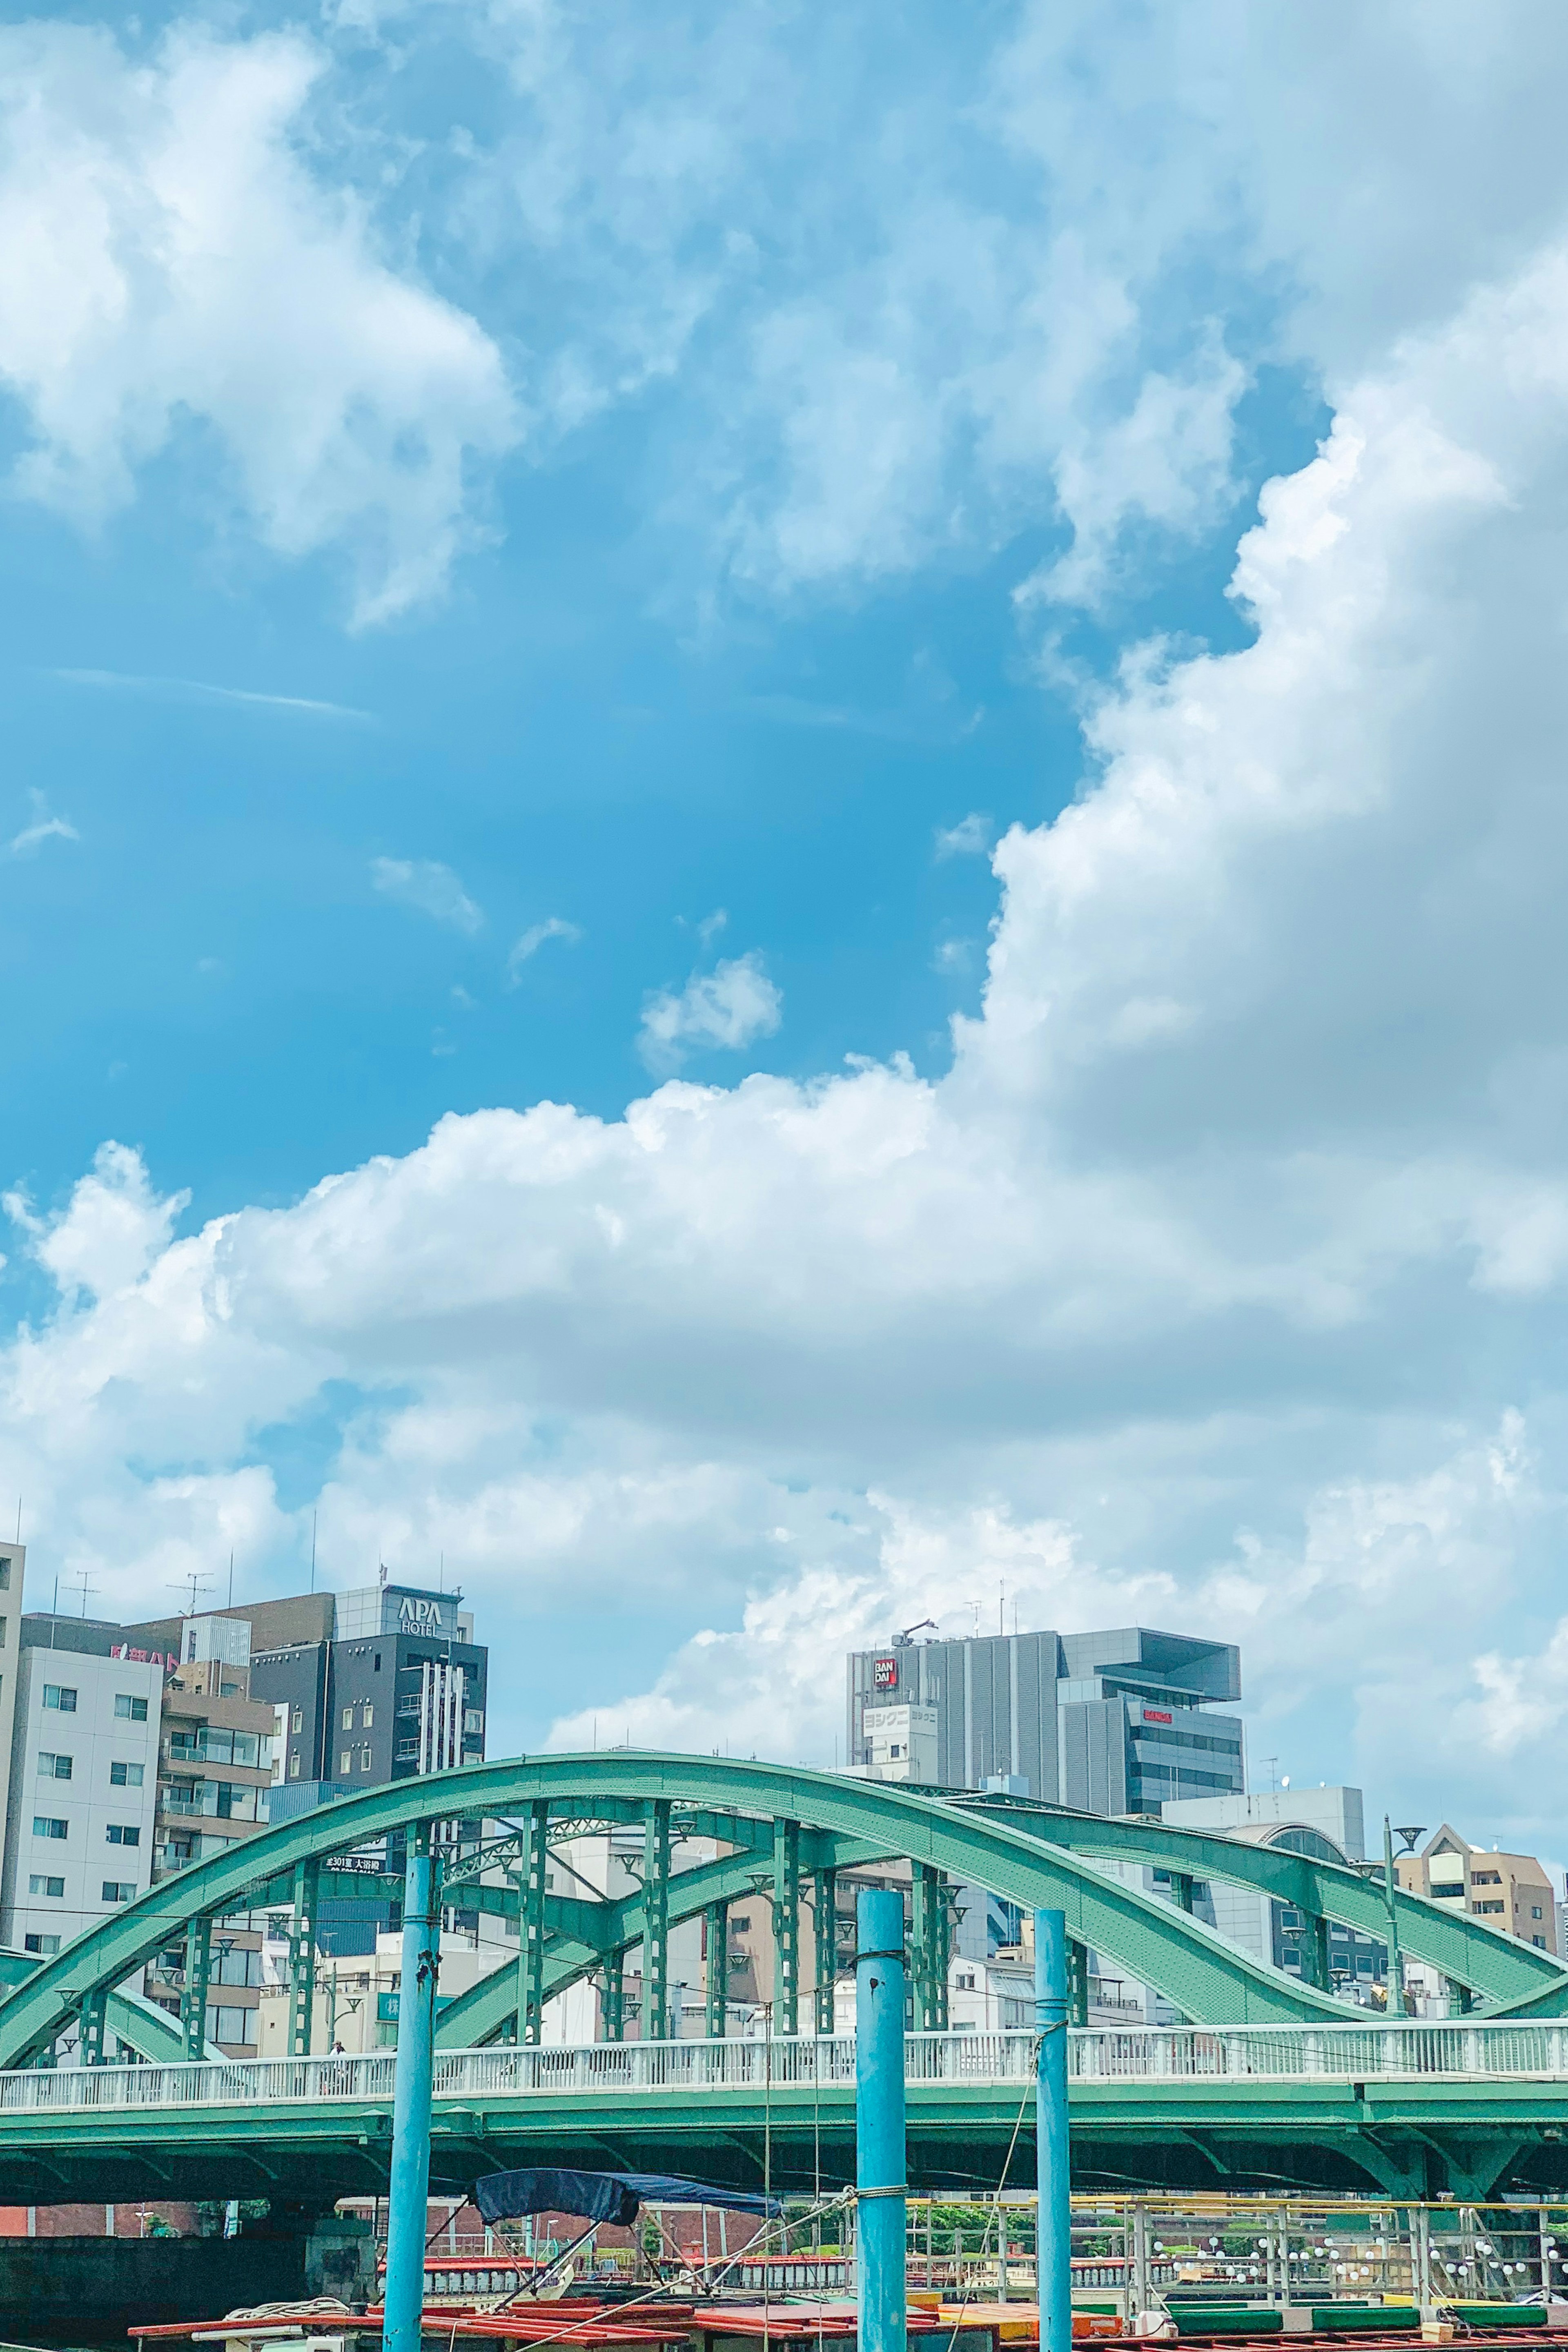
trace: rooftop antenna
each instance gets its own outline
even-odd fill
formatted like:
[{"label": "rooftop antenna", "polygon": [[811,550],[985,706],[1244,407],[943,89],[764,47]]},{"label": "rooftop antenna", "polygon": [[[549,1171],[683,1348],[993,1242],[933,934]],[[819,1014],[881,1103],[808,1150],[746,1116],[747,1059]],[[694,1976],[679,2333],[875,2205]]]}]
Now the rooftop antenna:
[{"label": "rooftop antenna", "polygon": [[317,1569],[317,1538],[318,1513],[313,1509],[312,1519],[312,1541],[310,1563],[310,1593],[314,1594]]},{"label": "rooftop antenna", "polygon": [[197,1612],[197,1601],[200,1590],[212,1581],[211,1575],[191,1571],[184,1579],[172,1580],[172,1589],[179,1590],[182,1584],[188,1583],[190,1587],[189,1607],[186,1613],[193,1617]]},{"label": "rooftop antenna", "polygon": [[81,1617],[85,1621],[87,1614],[87,1601],[89,1594],[96,1591],[98,1588],[91,1586],[84,1570],[78,1587],[72,1588],[80,1590],[82,1596]]},{"label": "rooftop antenna", "polygon": [[232,1547],[229,1558],[228,1579],[227,1607],[233,1610],[235,1553]]},{"label": "rooftop antenna", "polygon": [[17,1502],[16,1521],[16,1533],[15,1540],[19,1546],[21,1541],[22,1514],[22,1497],[19,1494]]},{"label": "rooftop antenna", "polygon": [[1005,1580],[998,1579],[998,1637],[1005,1636]]},{"label": "rooftop antenna", "polygon": [[1277,1755],[1262,1759],[1270,1769],[1271,1792],[1278,1792],[1279,1783],[1277,1769],[1279,1761]]}]

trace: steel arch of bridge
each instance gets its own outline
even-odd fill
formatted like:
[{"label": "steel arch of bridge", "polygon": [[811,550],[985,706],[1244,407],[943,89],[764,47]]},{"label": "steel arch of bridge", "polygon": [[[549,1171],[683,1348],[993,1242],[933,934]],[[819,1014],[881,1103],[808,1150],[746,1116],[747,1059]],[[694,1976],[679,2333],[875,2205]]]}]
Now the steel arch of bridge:
[{"label": "steel arch of bridge", "polygon": [[[536,2004],[699,1911],[739,1895],[797,1885],[803,1874],[894,1857],[915,1864],[917,1890],[937,1873],[1023,1906],[1061,1907],[1074,1942],[1097,1951],[1199,2023],[1309,2022],[1346,2016],[1346,2005],[1323,1988],[1280,1973],[1207,1929],[1182,1908],[1112,1877],[1095,1864],[1118,1861],[1169,1869],[1178,1884],[1218,1878],[1382,1939],[1388,1926],[1382,1888],[1355,1871],[1292,1853],[1136,1821],[1113,1821],[1014,1801],[957,1797],[759,1762],[618,1750],[493,1762],[381,1787],[317,1809],[162,1882],[1,1990],[0,2068],[33,2063],[78,2020],[89,2055],[108,2027],[149,2056],[169,2056],[170,2021],[117,1989],[176,1940],[197,1955],[213,1921],[243,1909],[294,1905],[296,2047],[308,2047],[314,1914],[329,1863],[423,1821],[522,1821],[524,1865],[517,1888],[471,1882],[450,1897],[459,1907],[520,1912],[519,1951],[444,2013],[440,2040],[449,2048],[496,2038],[518,2016],[520,1977]],[[1568,2015],[1568,1976],[1554,1958],[1425,1898],[1396,1895],[1401,1946],[1469,1991],[1479,2015]],[[581,1902],[544,1893],[543,1841],[551,1826],[643,1821],[655,1832],[709,1836],[738,1851],[693,1871],[669,1875],[618,1902]],[[188,2003],[184,2045],[199,2055],[202,2000]],[[343,1882],[360,1892],[402,1885],[360,1873]]]}]

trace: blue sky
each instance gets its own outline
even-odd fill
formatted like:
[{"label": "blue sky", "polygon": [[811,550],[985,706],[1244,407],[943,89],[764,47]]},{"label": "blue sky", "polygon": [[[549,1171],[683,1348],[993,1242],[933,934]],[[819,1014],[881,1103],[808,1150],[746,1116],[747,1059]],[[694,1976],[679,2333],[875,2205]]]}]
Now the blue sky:
[{"label": "blue sky", "polygon": [[1549,8],[1323,8],[1065,6],[907,11],[895,51],[873,11],[338,0],[325,9],[45,15],[0,32],[0,583],[9,728],[0,803],[1,1487],[24,1494],[36,1578],[89,1580],[128,1612],[235,1551],[245,1590],[292,1587],[317,1528],[331,1582],[449,1564],[499,1642],[548,1648],[552,1672],[498,1685],[501,1736],[559,1745],[615,1720],[642,1738],[831,1758],[842,1648],[927,1613],[958,1627],[998,1586],[1062,1630],[1134,1616],[1241,1641],[1261,1754],[1550,1849],[1568,1668],[1560,1601],[1563,1171],[1556,597],[1568,181],[1556,157],[1568,39]]}]

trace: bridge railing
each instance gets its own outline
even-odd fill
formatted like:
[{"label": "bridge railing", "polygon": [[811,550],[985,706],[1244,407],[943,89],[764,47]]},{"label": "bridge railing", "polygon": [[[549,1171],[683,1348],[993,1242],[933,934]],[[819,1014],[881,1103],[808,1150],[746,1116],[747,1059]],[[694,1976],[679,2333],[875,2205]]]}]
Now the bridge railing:
[{"label": "bridge railing", "polygon": [[[1455,2021],[1334,2026],[1076,2030],[1070,2036],[1070,2073],[1074,2080],[1206,2080],[1229,2078],[1560,2077],[1568,2072],[1568,2025]],[[731,2088],[752,2091],[849,2087],[855,2078],[853,2037],[595,2043],[578,2047],[499,2045],[435,2054],[434,2092],[437,2101],[606,2093],[652,2095]],[[387,2051],[356,2055],[0,2072],[0,2115],[198,2107],[267,2106],[335,2101],[391,2105],[396,2053]],[[1036,2040],[1029,2032],[914,2033],[906,2039],[906,2071],[911,2084],[1024,2084],[1034,2074]]]}]

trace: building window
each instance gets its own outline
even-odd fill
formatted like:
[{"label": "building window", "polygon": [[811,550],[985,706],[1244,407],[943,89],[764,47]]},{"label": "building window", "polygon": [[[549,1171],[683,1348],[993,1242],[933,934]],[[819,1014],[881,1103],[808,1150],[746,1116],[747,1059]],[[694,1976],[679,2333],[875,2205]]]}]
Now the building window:
[{"label": "building window", "polygon": [[0,1555],[0,1591],[6,1591],[10,1590],[12,1560],[9,1555]]},{"label": "building window", "polygon": [[351,1704],[342,1708],[341,1728],[346,1731],[353,1728],[353,1708]]},{"label": "building window", "polygon": [[1531,1917],[1538,1920],[1542,1917],[1542,1909],[1541,1906],[1531,1906]]},{"label": "building window", "polygon": [[113,1761],[110,1766],[110,1785],[117,1787],[141,1787],[144,1782],[144,1768],[142,1764],[120,1761]]},{"label": "building window", "polygon": [[1531,1941],[1533,1946],[1538,1948],[1545,1949],[1545,1940],[1544,1936],[1537,1935],[1532,1937]]},{"label": "building window", "polygon": [[250,2048],[256,2045],[255,2021],[257,2012],[251,2007],[210,2006],[206,2011],[205,2030],[207,2038],[214,2042]]},{"label": "building window", "polygon": [[373,1720],[373,1706],[371,1702],[367,1701],[362,1704],[361,1710],[361,1727],[367,1729],[372,1727]]},{"label": "building window", "polygon": [[301,1706],[296,1704],[291,1710],[290,1726],[292,1733],[298,1735],[303,1729],[303,1710]]},{"label": "building window", "polygon": [[60,1841],[67,1840],[69,1827],[66,1820],[57,1817],[35,1816],[33,1820],[33,1833],[35,1837]]},{"label": "building window", "polygon": [[146,1698],[121,1693],[115,1696],[115,1717],[120,1719],[144,1723],[148,1718],[148,1702]]},{"label": "building window", "polygon": [[352,1751],[345,1748],[340,1755],[340,1778],[346,1778],[350,1774],[352,1768]]},{"label": "building window", "polygon": [[108,1904],[121,1904],[130,1902],[134,1899],[136,1893],[135,1882],[124,1882],[113,1880],[104,1880],[101,1884],[101,1900]]},{"label": "building window", "polygon": [[64,1900],[65,1882],[63,1875],[53,1875],[32,1873],[29,1876],[29,1895],[41,1896],[54,1900]]},{"label": "building window", "polygon": [[110,1822],[106,1828],[106,1842],[110,1844],[130,1847],[139,1846],[141,1832],[140,1826]]},{"label": "building window", "polygon": [[294,1779],[298,1779],[300,1774],[300,1752],[295,1748],[291,1753],[289,1763],[289,1776]]},{"label": "building window", "polygon": [[57,1954],[60,1948],[61,1937],[57,1933],[45,1933],[26,1932],[25,1936],[25,1949],[29,1953],[43,1957]]},{"label": "building window", "polygon": [[70,1755],[42,1751],[38,1758],[39,1777],[68,1780],[72,1778],[73,1759]]},{"label": "building window", "polygon": [[482,1736],[485,1727],[485,1717],[483,1709],[471,1708],[465,1710],[464,1724],[465,1732]]},{"label": "building window", "polygon": [[1480,1915],[1501,1914],[1506,1906],[1501,1899],[1479,1901],[1472,1904],[1472,1909],[1474,1913]]},{"label": "building window", "polygon": [[43,1707],[72,1714],[77,1710],[78,1691],[73,1687],[57,1685],[46,1683],[44,1686]]}]

